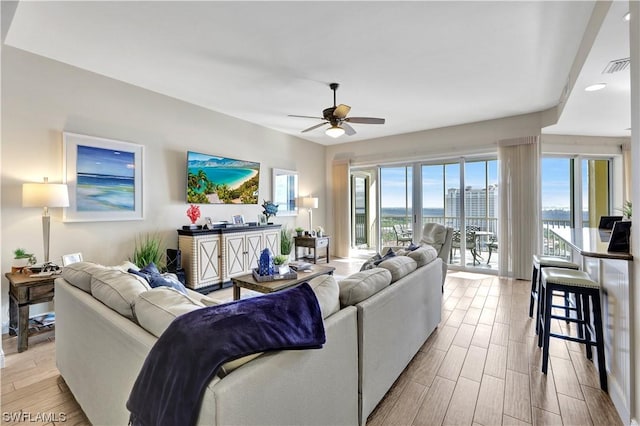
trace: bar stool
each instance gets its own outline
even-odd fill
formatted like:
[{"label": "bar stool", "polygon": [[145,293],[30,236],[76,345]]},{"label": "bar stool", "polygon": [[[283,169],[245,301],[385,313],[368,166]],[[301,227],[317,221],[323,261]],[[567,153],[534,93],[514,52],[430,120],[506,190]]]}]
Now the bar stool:
[{"label": "bar stool", "polygon": [[[562,268],[547,267],[542,270],[539,303],[540,314],[538,320],[541,330],[538,336],[538,347],[543,347],[542,373],[547,374],[549,351],[549,338],[553,337],[585,344],[587,359],[592,359],[592,346],[596,346],[601,389],[606,392],[608,388],[605,361],[604,344],[600,292],[600,285],[593,281],[586,272]],[[553,291],[559,291],[575,294],[576,299],[581,299],[582,315],[575,319],[552,314],[553,302]],[[550,333],[552,319],[562,319],[579,324],[579,329],[584,328],[584,337],[575,337],[562,334]],[[592,327],[590,318],[590,304],[593,308],[594,325]]]},{"label": "bar stool", "polygon": [[[540,269],[548,267],[564,268],[574,270],[579,270],[580,266],[577,264],[562,258],[549,256],[543,256],[533,255],[533,262],[531,286],[530,304],[529,309],[529,317],[533,317],[534,300],[538,299],[541,278]],[[568,318],[569,316],[569,311],[572,310],[568,292],[564,294],[565,302],[565,313]],[[579,302],[576,298],[576,307],[575,309],[579,316],[580,309]],[[538,318],[540,314],[540,303],[538,303],[538,308],[536,318]],[[536,325],[536,334],[539,334],[539,322]],[[579,330],[579,335],[582,335],[581,330]]]}]

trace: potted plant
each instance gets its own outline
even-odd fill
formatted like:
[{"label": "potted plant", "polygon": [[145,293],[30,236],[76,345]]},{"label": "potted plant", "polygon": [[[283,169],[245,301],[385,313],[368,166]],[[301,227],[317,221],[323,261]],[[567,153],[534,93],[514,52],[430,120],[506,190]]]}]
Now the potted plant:
[{"label": "potted plant", "polygon": [[318,237],[322,237],[324,234],[324,229],[320,226],[319,225],[316,229],[316,236]]},{"label": "potted plant", "polygon": [[289,256],[292,250],[293,243],[293,239],[292,235],[287,227],[283,226],[280,231],[281,241],[280,239],[281,245],[280,250],[283,255]]},{"label": "potted plant", "polygon": [[632,216],[632,202],[630,201],[625,201],[622,208],[622,212],[625,219],[631,220]]},{"label": "potted plant", "polygon": [[165,267],[164,258],[164,251],[162,247],[162,238],[157,234],[147,234],[144,236],[139,236],[136,238],[133,255],[129,260],[140,268],[144,268],[147,265],[152,262],[157,266],[159,270],[163,271]]},{"label": "potted plant", "polygon": [[301,227],[296,227],[295,229],[297,237],[302,237],[303,235],[304,229]]},{"label": "potted plant", "polygon": [[21,248],[14,249],[14,256],[13,267],[20,269],[28,266],[33,265],[37,262],[36,257],[31,253],[27,253],[25,249]]},{"label": "potted plant", "polygon": [[279,275],[283,275],[289,272],[289,267],[287,264],[289,257],[290,256],[282,254],[274,257],[274,264],[278,269],[278,273]]}]

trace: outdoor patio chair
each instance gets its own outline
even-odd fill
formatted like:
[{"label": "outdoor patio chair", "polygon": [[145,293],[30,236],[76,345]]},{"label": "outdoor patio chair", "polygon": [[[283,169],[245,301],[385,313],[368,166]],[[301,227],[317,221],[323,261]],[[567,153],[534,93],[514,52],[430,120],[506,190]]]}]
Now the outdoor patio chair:
[{"label": "outdoor patio chair", "polygon": [[396,235],[397,243],[397,245],[405,245],[405,243],[411,243],[412,241],[412,232],[409,230],[404,229],[402,225],[400,224],[395,224],[397,225],[393,225],[393,229]]}]

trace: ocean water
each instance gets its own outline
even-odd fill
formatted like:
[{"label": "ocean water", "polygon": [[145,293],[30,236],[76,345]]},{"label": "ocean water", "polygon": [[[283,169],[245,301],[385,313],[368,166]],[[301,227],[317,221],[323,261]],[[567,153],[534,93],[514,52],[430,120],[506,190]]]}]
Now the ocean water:
[{"label": "ocean water", "polygon": [[135,211],[135,191],[134,178],[91,174],[91,175],[79,173],[77,177],[76,200],[76,209],[79,211]]},{"label": "ocean water", "polygon": [[252,175],[254,171],[253,169],[241,168],[208,167],[207,167],[189,167],[188,171],[193,174],[197,175],[200,170],[204,171],[209,181],[219,185],[225,184],[231,187],[238,185],[248,180]]}]

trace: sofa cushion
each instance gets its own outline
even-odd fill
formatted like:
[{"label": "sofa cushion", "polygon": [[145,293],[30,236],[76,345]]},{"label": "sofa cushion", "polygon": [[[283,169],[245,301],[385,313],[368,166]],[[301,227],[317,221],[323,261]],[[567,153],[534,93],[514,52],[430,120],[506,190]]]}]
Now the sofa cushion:
[{"label": "sofa cushion", "polygon": [[174,319],[178,316],[191,311],[205,307],[203,303],[184,294],[173,288],[164,286],[160,286],[138,294],[134,302],[134,312],[137,320],[141,327],[148,331],[155,336],[159,337]]},{"label": "sofa cushion", "polygon": [[416,261],[418,269],[419,268],[431,262],[437,258],[437,252],[435,248],[431,246],[426,245],[411,252],[406,256]]},{"label": "sofa cushion", "polygon": [[371,269],[375,267],[375,262],[381,259],[382,258],[380,254],[376,252],[376,254],[365,261],[362,266],[360,270],[361,271]]},{"label": "sofa cushion", "polygon": [[132,274],[127,273],[117,269],[111,269],[105,268],[94,273],[91,279],[91,292],[94,297],[109,307],[127,318],[134,319],[132,307],[135,299],[140,293],[152,289],[145,280]]},{"label": "sofa cushion", "polygon": [[94,274],[105,269],[103,265],[83,261],[70,264],[64,267],[61,274],[64,279],[72,285],[88,293],[91,293],[91,279]]},{"label": "sofa cushion", "polygon": [[323,319],[325,318],[340,310],[340,301],[339,297],[340,289],[334,277],[330,275],[321,275],[310,280],[309,283],[317,298],[321,310]]},{"label": "sofa cushion", "polygon": [[356,304],[368,298],[390,284],[391,280],[391,274],[387,269],[379,268],[375,268],[364,271],[361,271],[351,275],[339,282],[339,293],[340,303],[342,307]]},{"label": "sofa cushion", "polygon": [[391,283],[396,281],[412,272],[417,268],[417,264],[415,260],[407,256],[397,256],[386,260],[380,263],[378,267],[383,268],[389,271],[391,276]]},{"label": "sofa cushion", "polygon": [[124,261],[122,264],[114,266],[106,266],[90,262],[84,261],[67,265],[62,270],[62,277],[72,285],[88,293],[91,293],[91,278],[93,274],[99,271],[107,269],[116,269],[126,272],[129,268],[140,269],[135,265],[128,261]]}]

